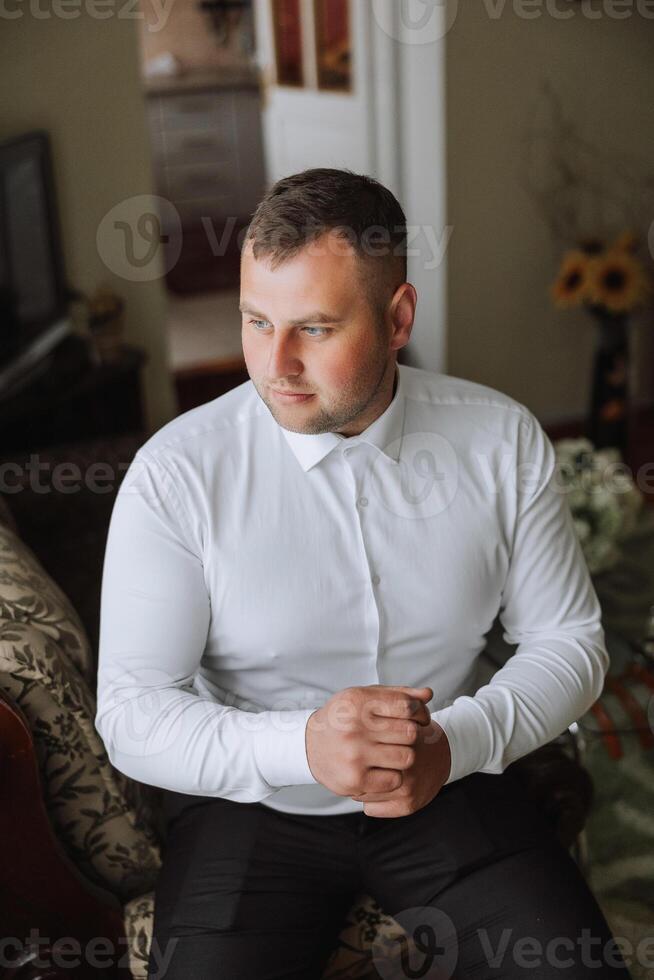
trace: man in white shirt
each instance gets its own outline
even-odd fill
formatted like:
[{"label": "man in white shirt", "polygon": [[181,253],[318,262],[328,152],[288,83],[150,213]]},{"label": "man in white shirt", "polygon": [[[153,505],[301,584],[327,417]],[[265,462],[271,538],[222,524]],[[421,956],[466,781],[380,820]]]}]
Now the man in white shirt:
[{"label": "man in white shirt", "polygon": [[[598,698],[608,665],[600,612],[563,494],[557,491],[553,446],[528,408],[489,387],[397,364],[397,351],[408,343],[418,298],[407,277],[405,215],[391,192],[369,177],[325,168],[286,177],[268,192],[251,220],[241,259],[242,346],[251,381],[167,423],[140,448],[120,488],[109,530],[103,578],[96,725],[114,765],[129,776],[167,790],[168,835],[156,897],[150,978],[319,978],[354,896],[368,890],[389,914],[446,923],[437,976],[519,977],[526,969],[514,947],[528,936],[546,948],[538,977],[628,976],[604,918],[575,865],[506,767],[562,732]],[[475,683],[477,662],[498,611],[515,656],[482,688]],[[594,961],[583,943],[584,931],[602,946]],[[498,953],[504,929],[513,930],[512,946]]]}]

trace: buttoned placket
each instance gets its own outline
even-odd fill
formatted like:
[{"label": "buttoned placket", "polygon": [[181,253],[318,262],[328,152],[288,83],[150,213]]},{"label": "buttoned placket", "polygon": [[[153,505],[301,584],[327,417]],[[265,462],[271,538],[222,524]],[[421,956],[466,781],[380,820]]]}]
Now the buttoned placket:
[{"label": "buttoned placket", "polygon": [[370,546],[366,529],[369,520],[374,520],[374,509],[368,497],[363,494],[365,467],[371,465],[371,454],[377,451],[363,442],[343,448],[343,458],[352,480],[352,491],[360,537],[360,545],[363,551],[369,574],[371,607],[374,614],[375,626],[375,635],[370,637],[371,650],[374,654],[376,663],[379,656],[380,648],[382,617],[376,588],[381,582],[380,574],[370,564]]}]

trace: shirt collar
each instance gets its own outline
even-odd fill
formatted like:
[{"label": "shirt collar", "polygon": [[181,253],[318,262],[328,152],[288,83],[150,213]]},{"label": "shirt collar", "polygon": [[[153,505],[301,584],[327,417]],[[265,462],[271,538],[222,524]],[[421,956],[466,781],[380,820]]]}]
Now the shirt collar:
[{"label": "shirt collar", "polygon": [[291,449],[305,472],[322,460],[329,452],[346,442],[348,448],[362,442],[374,446],[394,462],[399,461],[400,439],[403,431],[405,408],[405,382],[402,365],[396,364],[397,385],[393,398],[383,413],[358,435],[348,437],[336,432],[329,432],[314,434],[298,433],[279,426]]}]

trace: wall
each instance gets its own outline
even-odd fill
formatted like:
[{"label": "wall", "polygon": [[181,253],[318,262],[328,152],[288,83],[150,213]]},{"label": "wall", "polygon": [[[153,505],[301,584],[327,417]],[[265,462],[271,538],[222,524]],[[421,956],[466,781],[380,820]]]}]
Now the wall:
[{"label": "wall", "polygon": [[211,20],[208,14],[199,8],[199,0],[166,0],[162,7],[158,7],[149,0],[144,0],[142,7],[146,16],[138,22],[142,64],[146,66],[151,60],[165,53],[173,54],[183,69],[229,68],[249,62],[253,40],[253,26],[251,12],[234,12],[229,15],[234,21],[233,28],[227,32],[224,43],[219,43],[218,36],[211,26]]},{"label": "wall", "polygon": [[[400,156],[400,200],[406,215],[409,232],[408,280],[415,286],[418,296],[415,319],[410,341],[402,357],[405,362],[431,371],[442,372],[447,370],[446,354],[448,317],[447,312],[447,202],[446,165],[447,137],[444,90],[446,82],[445,73],[446,38],[440,37],[428,44],[406,43],[412,33],[407,24],[420,24],[429,8],[417,0],[411,0],[405,5],[403,18],[397,20],[398,54],[397,70],[399,85],[398,140]],[[427,103],[429,108],[429,125],[424,122]],[[427,91],[436,95],[427,102],[424,95]]]},{"label": "wall", "polygon": [[[158,428],[176,413],[172,385],[167,363],[166,296],[162,278],[134,283],[112,273],[103,263],[96,247],[96,233],[102,217],[115,205],[129,196],[152,193],[151,165],[138,72],[138,45],[134,18],[118,14],[132,9],[122,2],[102,9],[112,15],[103,20],[89,15],[87,6],[74,1],[66,6],[24,4],[19,1],[6,6],[21,16],[3,20],[0,35],[0,59],[3,91],[12,93],[0,112],[0,136],[5,137],[33,128],[45,128],[51,134],[66,267],[71,286],[89,293],[101,282],[109,282],[127,300],[126,339],[147,349],[148,363],[144,373],[146,410],[151,428]],[[69,15],[78,13],[69,19],[54,14],[57,9]],[[34,16],[33,9],[40,9],[41,16]]]},{"label": "wall", "polygon": [[[551,305],[547,289],[556,272],[561,252],[524,185],[523,149],[527,124],[542,110],[541,82],[550,78],[587,138],[603,152],[631,154],[644,175],[651,166],[654,125],[654,21],[635,14],[621,21],[605,16],[590,21],[581,11],[604,6],[557,4],[576,8],[575,17],[562,22],[543,10],[539,19],[521,19],[510,2],[479,0],[458,4],[458,15],[447,36],[447,126],[448,220],[454,228],[448,251],[449,271],[448,372],[498,387],[529,406],[545,422],[583,415],[588,401],[593,338],[592,321],[584,311],[558,313]],[[637,362],[639,400],[652,399],[652,320],[639,328]],[[654,214],[641,215],[645,234]],[[489,16],[488,9],[504,11],[496,20]],[[521,9],[539,9],[533,2]]]}]

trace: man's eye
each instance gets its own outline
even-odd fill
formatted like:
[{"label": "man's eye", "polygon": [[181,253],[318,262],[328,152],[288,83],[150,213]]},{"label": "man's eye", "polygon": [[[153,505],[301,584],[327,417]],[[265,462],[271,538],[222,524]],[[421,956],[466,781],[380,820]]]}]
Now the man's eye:
[{"label": "man's eye", "polygon": [[[320,327],[313,327],[304,327],[301,329],[308,331],[319,331],[316,333],[310,333],[310,336],[316,337],[328,334],[331,330],[330,328]],[[250,319],[249,324],[253,326],[256,332],[262,332],[257,325],[262,324],[264,327],[269,325],[268,321],[260,319]]]}]

